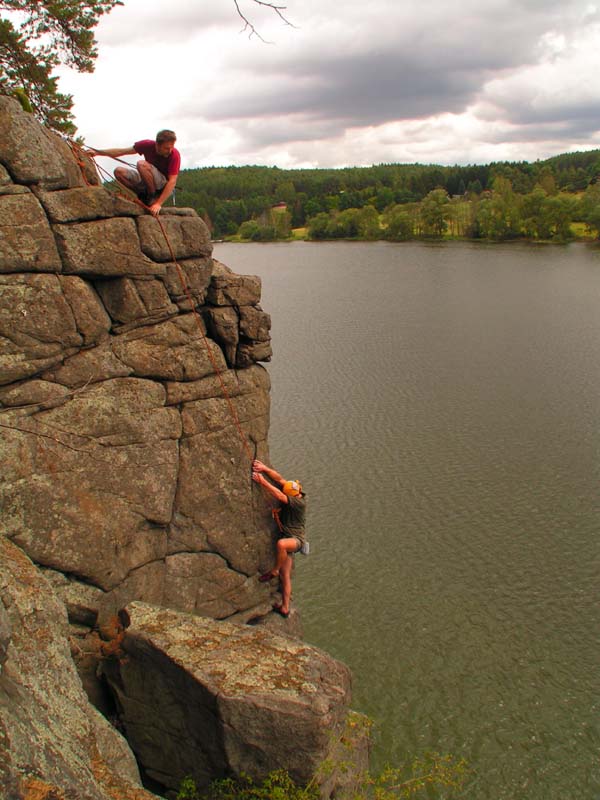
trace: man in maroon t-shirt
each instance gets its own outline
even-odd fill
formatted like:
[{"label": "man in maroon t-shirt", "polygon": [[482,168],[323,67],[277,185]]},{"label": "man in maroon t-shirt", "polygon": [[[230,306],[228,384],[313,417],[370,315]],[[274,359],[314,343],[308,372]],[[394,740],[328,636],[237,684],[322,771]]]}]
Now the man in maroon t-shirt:
[{"label": "man in maroon t-shirt", "polygon": [[169,130],[162,130],[157,135],[155,141],[147,139],[135,142],[132,148],[115,148],[104,150],[90,149],[93,154],[115,157],[134,154],[142,155],[144,159],[137,162],[137,168],[117,167],[114,172],[116,180],[136,193],[149,208],[152,214],[157,216],[162,206],[175,189],[181,161],[179,150],[175,149],[176,136],[174,132]]}]

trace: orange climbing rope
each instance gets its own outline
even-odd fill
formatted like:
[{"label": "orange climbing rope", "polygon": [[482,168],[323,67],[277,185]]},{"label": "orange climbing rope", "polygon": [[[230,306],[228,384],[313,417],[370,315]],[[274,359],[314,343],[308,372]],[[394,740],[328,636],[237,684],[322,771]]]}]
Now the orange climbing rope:
[{"label": "orange climbing rope", "polygon": [[[244,432],[235,407],[225,384],[221,370],[210,347],[208,339],[204,331],[204,325],[196,307],[183,270],[177,260],[171,243],[164,225],[160,218],[157,214],[155,217],[163,235],[172,260],[177,270],[180,282],[195,319],[213,369],[219,381],[222,393],[228,405],[230,413],[236,427],[245,452],[251,463],[254,457],[247,438]],[[86,185],[91,186],[85,174],[85,163],[83,159],[83,150],[76,142],[66,139],[80,168]],[[137,197],[128,196],[118,189],[117,194],[127,201],[140,206],[147,211],[151,210]],[[104,170],[94,160],[94,164],[101,178],[102,173],[112,181],[112,176]],[[114,160],[130,166],[127,162],[115,157],[111,156]],[[90,154],[84,154],[89,158]]]}]

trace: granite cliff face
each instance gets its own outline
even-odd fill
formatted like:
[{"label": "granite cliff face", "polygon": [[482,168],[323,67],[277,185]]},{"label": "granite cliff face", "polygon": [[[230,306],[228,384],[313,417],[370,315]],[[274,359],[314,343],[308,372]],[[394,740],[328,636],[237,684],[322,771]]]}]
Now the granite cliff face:
[{"label": "granite cliff face", "polygon": [[16,113],[10,100],[0,107],[0,123],[7,139],[0,155],[0,229],[2,236],[0,334],[0,402],[3,407],[3,506],[2,531],[41,565],[69,576],[69,595],[76,596],[79,583],[89,603],[90,587],[96,588],[96,607],[108,612],[135,598],[218,618],[252,613],[268,598],[253,576],[270,557],[265,504],[247,480],[249,464],[214,370],[221,372],[250,445],[261,456],[266,456],[269,405],[267,372],[255,362],[270,359],[269,318],[259,307],[260,279],[236,275],[212,259],[209,231],[192,210],[170,209],[162,221],[200,317],[194,315],[158,222],[137,206],[97,186],[88,186],[67,144],[41,129],[29,115]]},{"label": "granite cliff face", "polygon": [[[259,362],[271,359],[270,318],[260,307],[260,279],[236,274],[213,259],[209,231],[191,209],[163,209],[160,224],[138,206],[100,187],[91,163],[80,163],[66,142],[45,130],[10,98],[0,99],[0,432],[3,571],[0,584],[0,704],[3,711],[0,741],[0,776],[14,797],[37,797],[26,781],[39,781],[65,797],[106,797],[149,796],[138,784],[137,768],[124,742],[87,701],[119,721],[143,769],[161,787],[175,788],[183,776],[192,772],[200,782],[242,770],[258,776],[284,765],[301,781],[327,756],[347,714],[350,680],[346,669],[329,657],[288,637],[299,634],[299,620],[272,619],[273,590],[256,579],[273,562],[273,532],[268,501],[249,477],[251,456],[268,460],[269,377]],[[80,707],[88,722],[73,723],[86,734],[69,749],[47,747],[43,736],[72,729],[64,704]],[[252,684],[230,681],[210,654],[217,639],[236,676],[252,674]],[[268,741],[290,725],[298,727],[298,740],[289,755]],[[22,632],[30,623],[36,632],[38,661],[27,661],[28,638]],[[285,697],[276,695],[274,673],[296,675]],[[30,724],[45,732],[25,746],[24,731]],[[26,575],[31,596],[22,599],[19,575]],[[63,652],[68,639],[79,675]],[[175,744],[184,733],[191,745],[184,751]],[[247,660],[254,648],[270,658]],[[42,715],[36,697],[49,696]],[[110,757],[99,756],[101,739]]]}]

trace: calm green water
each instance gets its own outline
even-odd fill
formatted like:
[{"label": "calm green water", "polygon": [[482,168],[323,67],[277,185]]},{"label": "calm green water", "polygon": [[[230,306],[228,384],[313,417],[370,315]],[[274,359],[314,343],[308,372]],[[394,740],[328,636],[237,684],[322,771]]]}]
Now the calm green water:
[{"label": "calm green water", "polygon": [[595,800],[600,799],[600,585],[600,251],[582,246],[557,247],[356,243],[217,246],[215,255],[238,272],[259,274],[263,281],[263,306],[273,317],[271,454],[274,464],[286,474],[302,479],[308,491],[311,556],[297,560],[293,598],[302,609],[306,638],[347,663],[354,673],[354,706],[377,721],[375,766],[435,750],[465,757],[475,773],[464,796],[478,800]]}]

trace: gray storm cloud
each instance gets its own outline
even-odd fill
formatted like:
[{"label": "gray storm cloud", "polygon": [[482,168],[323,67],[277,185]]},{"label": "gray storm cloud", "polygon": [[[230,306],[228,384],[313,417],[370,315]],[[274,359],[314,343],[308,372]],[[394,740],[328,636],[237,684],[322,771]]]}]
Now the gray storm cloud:
[{"label": "gray storm cloud", "polygon": [[515,143],[541,142],[552,153],[562,146],[594,146],[600,127],[600,90],[594,87],[600,59],[600,14],[589,0],[463,0],[459,5],[440,0],[359,0],[327,5],[320,0],[285,0],[287,17],[298,27],[290,28],[251,0],[238,1],[271,45],[239,33],[243,27],[232,0],[170,0],[128,0],[103,22],[99,46],[122,63],[125,55],[144,69],[139,79],[162,86],[160,110],[179,131],[211,141],[210,157],[226,163],[265,158],[310,159],[310,142],[319,142],[319,162],[346,163],[354,157],[353,139],[369,158],[410,158],[424,151],[435,155],[438,136],[440,157],[470,159],[473,154],[499,153],[503,142],[515,153]]}]

